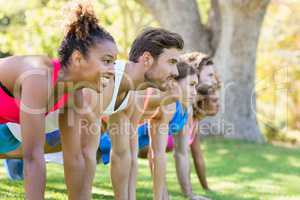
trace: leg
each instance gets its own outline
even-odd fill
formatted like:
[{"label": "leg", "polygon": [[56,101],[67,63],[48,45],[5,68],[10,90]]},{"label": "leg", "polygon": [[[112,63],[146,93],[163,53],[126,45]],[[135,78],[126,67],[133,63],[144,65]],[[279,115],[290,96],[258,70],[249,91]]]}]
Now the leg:
[{"label": "leg", "polygon": [[131,167],[129,181],[129,185],[128,192],[129,190],[129,195],[128,199],[131,200],[135,200],[136,198],[136,181],[138,169],[138,162],[137,157],[138,153],[138,149],[137,134],[136,135],[134,131],[134,135],[132,135],[132,137],[130,141],[131,157]]},{"label": "leg", "polygon": [[22,148],[20,147],[16,149],[16,150],[8,152],[8,153],[0,155],[0,158],[6,158],[4,161],[4,166],[8,175],[9,179],[14,180],[22,180],[24,179],[24,175],[23,171],[24,165],[23,160],[21,159],[23,155],[22,154]]},{"label": "leg", "polygon": [[23,180],[23,160],[21,159],[7,159],[4,161],[4,165],[8,175],[11,180]]}]

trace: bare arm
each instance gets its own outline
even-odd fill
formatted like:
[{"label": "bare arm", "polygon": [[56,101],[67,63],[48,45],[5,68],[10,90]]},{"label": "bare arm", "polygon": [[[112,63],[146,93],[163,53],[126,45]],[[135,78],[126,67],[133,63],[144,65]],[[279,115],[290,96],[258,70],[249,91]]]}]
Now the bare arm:
[{"label": "bare arm", "polygon": [[[194,200],[206,200],[209,199],[203,196],[199,196],[193,193],[191,181],[190,177],[191,169],[190,171],[189,150],[189,134],[187,133],[188,129],[186,126],[179,134],[175,136],[175,149],[174,156],[176,164],[176,168],[177,176],[179,182],[182,190],[186,197],[187,196],[189,199]],[[193,130],[196,131],[196,129]],[[194,139],[197,140],[197,138]]]},{"label": "bare arm", "polygon": [[167,132],[165,132],[159,131],[159,123],[155,122],[150,124],[150,144],[151,152],[152,154],[150,159],[152,160],[153,166],[152,164],[153,186],[153,199],[156,200],[162,200],[166,185],[165,186],[166,179],[165,181],[166,167],[166,155],[165,151],[167,143]]},{"label": "bare arm", "polygon": [[168,111],[173,110],[173,112],[165,113],[161,111],[157,118],[150,121],[149,125],[150,147],[150,158],[149,156],[150,161],[153,179],[153,193],[154,191],[153,199],[157,200],[168,199],[167,189],[166,182],[166,166],[167,162],[166,151],[168,132],[168,126],[169,122],[175,111],[175,104],[168,106]]},{"label": "bare arm", "polygon": [[189,146],[188,142],[189,138],[188,134],[185,133],[185,131],[181,131],[179,134],[174,136],[175,140],[175,148],[174,155],[176,167],[177,177],[183,193],[184,193],[184,195],[188,197],[192,197],[193,195],[192,190],[192,186],[190,178],[190,171],[189,150]]},{"label": "bare arm", "polygon": [[160,106],[165,106],[173,103],[177,101],[178,99],[178,97],[170,95],[170,93],[168,92],[159,92],[158,94],[154,95],[152,95],[149,99],[149,108],[151,109],[156,108]]},{"label": "bare arm", "polygon": [[[91,113],[81,114],[77,113],[73,108],[69,108],[64,110],[64,112],[60,114],[59,119],[59,123],[62,139],[62,146],[64,162],[64,166],[65,176],[68,192],[68,196],[70,200],[87,200],[91,199],[92,189],[92,184],[95,172],[96,164],[96,153],[98,146],[98,139],[100,131],[97,126],[98,120]],[[77,102],[82,100],[81,94],[79,91],[76,96],[76,100]]]},{"label": "bare arm", "polygon": [[23,149],[23,153],[25,178],[25,193],[26,199],[31,200],[40,199],[44,199],[45,183],[46,176],[44,154],[44,145],[45,141],[44,137],[45,125],[45,114],[47,102],[47,82],[45,78],[37,75],[33,75],[32,77],[24,79],[22,82],[21,105],[20,118],[21,130],[23,142],[22,141]]},{"label": "bare arm", "polygon": [[202,152],[200,145],[200,139],[199,134],[196,134],[193,142],[191,145],[191,151],[194,163],[194,164],[198,178],[204,190],[209,190],[208,184],[207,182],[206,175],[205,164]]},{"label": "bare arm", "polygon": [[112,185],[116,200],[128,199],[129,193],[129,187],[130,173],[132,164],[132,160],[130,146],[131,133],[130,128],[130,122],[128,116],[124,112],[120,112],[110,116],[109,121],[109,131],[111,139],[112,146],[111,157],[111,163],[110,167]]}]

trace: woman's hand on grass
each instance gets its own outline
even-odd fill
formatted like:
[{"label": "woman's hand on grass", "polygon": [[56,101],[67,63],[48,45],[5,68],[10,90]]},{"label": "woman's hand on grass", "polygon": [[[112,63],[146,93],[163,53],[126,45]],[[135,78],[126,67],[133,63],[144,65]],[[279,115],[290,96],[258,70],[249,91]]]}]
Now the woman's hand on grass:
[{"label": "woman's hand on grass", "polygon": [[203,196],[193,194],[192,193],[189,197],[190,200],[212,200],[210,198]]}]

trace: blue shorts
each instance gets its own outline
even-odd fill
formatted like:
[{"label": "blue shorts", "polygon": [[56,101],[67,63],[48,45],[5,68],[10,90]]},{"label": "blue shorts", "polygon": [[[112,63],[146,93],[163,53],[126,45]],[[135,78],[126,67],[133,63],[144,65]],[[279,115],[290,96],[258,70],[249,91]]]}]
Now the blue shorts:
[{"label": "blue shorts", "polygon": [[[181,131],[187,122],[188,120],[188,112],[183,108],[182,104],[178,101],[176,103],[176,111],[173,116],[170,122],[169,123],[169,135],[175,135]],[[148,147],[150,142],[149,141],[148,124],[146,123],[138,127],[138,135],[139,149],[142,149]]]},{"label": "blue shorts", "polygon": [[0,153],[3,154],[4,154],[17,149],[21,144],[21,142],[14,137],[14,136],[9,129],[6,124],[0,124]]},{"label": "blue shorts", "polygon": [[138,142],[139,148],[140,150],[145,148],[149,146],[150,141],[149,141],[148,124],[149,123],[146,123],[138,127],[138,132],[137,130],[138,138]]}]

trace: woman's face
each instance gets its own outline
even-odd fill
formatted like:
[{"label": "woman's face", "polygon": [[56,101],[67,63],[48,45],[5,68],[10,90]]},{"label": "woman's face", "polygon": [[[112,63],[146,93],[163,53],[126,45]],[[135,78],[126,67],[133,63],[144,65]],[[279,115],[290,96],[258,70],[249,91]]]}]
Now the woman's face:
[{"label": "woman's face", "polygon": [[178,84],[180,88],[181,94],[180,98],[182,103],[186,105],[190,105],[195,101],[197,93],[196,88],[196,87],[198,83],[198,78],[196,74],[192,74],[194,75],[189,75],[182,79],[178,81]]},{"label": "woman's face", "polygon": [[90,48],[88,54],[84,58],[80,64],[80,68],[77,72],[77,78],[81,83],[84,87],[88,87],[99,91],[103,88],[108,81],[102,79],[108,79],[113,78],[114,74],[114,63],[117,57],[118,51],[116,44],[113,42],[108,40],[104,40],[98,43]]},{"label": "woman's face", "polygon": [[204,65],[199,75],[199,86],[197,87],[211,87],[217,84],[218,83],[215,70],[214,69],[213,65],[206,65],[205,67]]},{"label": "woman's face", "polygon": [[[216,115],[219,111],[220,107],[219,95],[219,91],[211,88],[211,89],[208,90],[208,94],[204,96],[202,96],[202,98],[197,100],[194,105],[194,115],[196,119],[200,120],[207,116],[212,116]],[[198,94],[197,98],[199,96]]]}]

